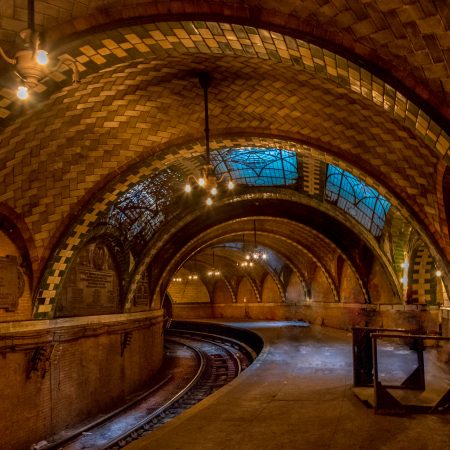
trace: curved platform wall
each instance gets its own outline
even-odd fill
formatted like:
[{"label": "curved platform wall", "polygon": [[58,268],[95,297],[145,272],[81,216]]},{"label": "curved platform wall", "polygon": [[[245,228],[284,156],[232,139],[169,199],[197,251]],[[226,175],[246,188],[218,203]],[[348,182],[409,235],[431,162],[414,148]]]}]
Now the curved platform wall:
[{"label": "curved platform wall", "polygon": [[161,310],[143,313],[94,316],[48,321],[19,322],[0,325],[2,340],[0,344],[1,361],[0,370],[0,418],[0,449],[25,449],[64,429],[69,428],[86,419],[106,412],[119,406],[132,394],[144,390],[161,364],[163,355],[163,318]]}]

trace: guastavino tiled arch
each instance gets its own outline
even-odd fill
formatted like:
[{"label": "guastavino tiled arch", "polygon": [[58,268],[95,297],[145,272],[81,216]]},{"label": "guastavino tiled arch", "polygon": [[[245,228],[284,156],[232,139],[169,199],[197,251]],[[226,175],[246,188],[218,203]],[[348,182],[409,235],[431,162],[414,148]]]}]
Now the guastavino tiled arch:
[{"label": "guastavino tiled arch", "polygon": [[[416,104],[396,89],[361,66],[345,58],[314,44],[269,30],[235,24],[211,22],[200,22],[184,21],[131,26],[91,35],[86,39],[75,40],[64,50],[76,59],[83,77],[112,66],[139,59],[160,58],[184,54],[231,55],[262,59],[291,65],[332,81],[371,101],[418,135],[442,157],[449,156],[450,136]],[[14,90],[4,87],[0,92],[0,116],[6,123],[17,114],[19,100],[15,98]],[[36,90],[38,94],[45,97],[55,92],[59,87],[67,85],[70,78],[70,70],[63,72],[56,72],[42,82]]]},{"label": "guastavino tiled arch", "polygon": [[[102,72],[98,75],[96,71],[103,63],[103,60],[97,64],[91,64],[90,67],[86,59],[85,63],[95,75],[87,76],[85,80],[81,85],[79,90],[71,89],[55,94],[48,104],[43,106],[44,108],[47,106],[51,109],[43,113],[38,122],[39,126],[37,124],[27,120],[30,116],[25,119],[18,119],[17,123],[5,131],[5,139],[4,154],[7,155],[6,160],[4,163],[7,168],[3,173],[8,183],[11,179],[11,185],[16,186],[16,171],[9,164],[14,164],[13,160],[17,158],[17,162],[25,150],[22,147],[22,142],[18,146],[15,132],[19,126],[25,126],[25,131],[24,135],[28,133],[27,125],[31,133],[35,133],[36,140],[40,142],[42,148],[46,142],[51,141],[48,148],[45,148],[45,152],[50,158],[53,153],[60,153],[60,146],[65,147],[68,140],[71,142],[75,141],[75,148],[73,149],[75,153],[79,153],[87,147],[85,142],[76,142],[77,139],[81,141],[81,137],[83,136],[83,132],[87,132],[88,124],[92,124],[96,119],[100,127],[105,131],[112,133],[116,128],[122,131],[122,125],[127,126],[121,122],[126,115],[122,116],[119,112],[117,117],[113,113],[111,121],[109,118],[111,115],[111,111],[106,109],[110,108],[109,103],[112,100],[110,96],[112,91],[107,91],[112,84],[116,95],[117,93],[117,104],[120,105],[122,101],[118,93],[121,89],[125,89],[129,86],[138,86],[140,80],[147,78],[141,73],[155,68],[158,69],[153,63],[134,63],[127,66],[126,64],[117,66],[124,70],[116,70],[110,73],[108,71]],[[442,216],[443,211],[439,210],[438,202],[435,196],[439,197],[439,191],[436,195],[434,191],[435,186],[432,185],[433,168],[439,161],[443,161],[442,157],[445,152],[441,147],[441,152],[436,150],[437,146],[439,147],[439,140],[441,137],[445,140],[445,134],[440,130],[439,138],[432,130],[431,122],[426,122],[431,126],[421,134],[424,136],[424,140],[428,140],[431,147],[425,148],[434,148],[433,156],[428,155],[424,156],[425,150],[420,146],[424,143],[421,141],[414,141],[411,134],[402,130],[403,125],[399,125],[397,132],[397,136],[400,141],[405,140],[404,144],[402,144],[397,153],[404,153],[404,158],[410,161],[411,167],[408,167],[408,173],[405,173],[403,179],[399,179],[396,187],[397,195],[403,194],[416,197],[417,203],[412,207],[423,214],[423,218],[425,224],[435,236],[441,246],[445,248],[445,233],[440,233],[441,228],[446,227]],[[241,58],[246,61],[272,61],[273,67],[277,67],[279,63],[284,69],[288,67],[293,71],[303,76],[309,76],[312,84],[318,75],[329,84],[335,86],[340,86],[353,97],[358,98],[365,99],[370,102],[377,112],[384,115],[387,111],[389,117],[399,124],[402,123],[408,127],[403,130],[409,130],[408,126],[416,132],[422,128],[418,125],[420,122],[418,114],[415,121],[411,119],[411,111],[408,112],[407,104],[413,106],[412,102],[406,101],[405,105],[405,113],[400,121],[394,119],[399,115],[395,111],[395,105],[397,105],[400,111],[402,110],[400,101],[401,95],[398,98],[400,103],[388,103],[389,94],[382,89],[383,93],[381,97],[377,94],[378,90],[374,86],[369,95],[363,96],[369,92],[363,88],[364,83],[360,79],[360,88],[352,90],[350,80],[352,78],[350,69],[352,66],[347,64],[348,72],[348,77],[343,77],[348,81],[344,82],[338,71],[336,77],[332,77],[325,74],[321,74],[320,64],[316,64],[314,58],[309,61],[307,57],[305,61],[297,65],[293,63],[290,58],[280,58],[273,61],[267,56],[270,52],[266,52],[264,57],[250,57],[240,50],[240,53],[232,53],[233,56],[227,56],[230,58],[237,59]],[[95,143],[90,144],[94,147],[89,151],[89,155],[100,155],[99,158],[102,159],[102,152],[105,148],[109,149],[113,148],[113,152],[120,152],[125,155],[128,151],[130,158],[136,158],[138,153],[142,150],[146,150],[148,155],[153,154],[155,149],[163,147],[165,142],[168,138],[173,137],[179,140],[181,139],[179,135],[173,134],[166,130],[157,130],[153,136],[149,131],[146,144],[134,145],[125,151],[123,146],[126,146],[126,142],[118,142],[121,140],[112,136],[110,140],[111,144],[101,145],[95,149]],[[62,206],[58,206],[56,212],[51,214],[51,219],[55,224],[44,223],[48,231],[46,232],[37,226],[42,221],[42,209],[39,205],[36,210],[32,210],[27,220],[36,231],[35,237],[37,245],[41,253],[43,252],[42,247],[50,248],[50,244],[46,240],[49,234],[60,232],[61,227],[58,221],[64,220],[61,218],[67,215],[71,205],[65,204]],[[386,172],[387,165],[382,160],[383,156],[393,156],[389,155],[377,154],[376,149],[379,141],[387,145],[389,141],[395,137],[389,135],[389,128],[392,129],[391,123],[387,123],[387,128],[383,127],[372,126],[366,131],[372,135],[369,140],[365,143],[370,149],[370,153],[373,153],[371,164],[380,172]],[[89,179],[84,180],[80,177],[79,189],[74,189],[73,196],[71,196],[72,204],[72,210],[80,211],[81,205],[74,206],[76,202],[82,203],[86,201],[87,190],[95,191],[98,185],[104,183],[104,178],[102,175],[111,175],[111,171],[106,167],[111,167],[113,161],[105,161],[108,165],[99,169],[95,175],[89,174]],[[89,108],[98,109],[104,108],[104,110],[99,112],[94,112],[95,115],[89,118],[81,118],[81,124],[75,125],[71,124],[71,119],[84,110],[89,112]],[[202,52],[194,45],[191,52],[185,51],[178,53],[181,56],[188,56],[194,54],[207,55],[212,56],[215,54],[210,51]],[[76,107],[77,111],[73,110],[57,110],[62,113],[56,117],[51,116],[51,110],[53,105],[60,107],[66,104],[68,109],[71,105]],[[0,194],[0,198],[6,201],[14,201],[13,194],[10,189],[6,190],[6,182],[3,190]],[[84,167],[80,164],[76,164],[71,171],[71,176],[78,179]],[[131,44],[129,42],[125,45],[116,47],[124,52],[123,59],[125,61],[132,59],[122,47],[129,50]],[[414,177],[416,182],[420,183],[420,189],[407,186],[408,181],[408,177]],[[351,136],[345,136],[349,141],[351,137],[354,142],[363,137],[356,132]],[[26,179],[26,183],[30,184],[26,172],[35,168],[30,166],[23,169],[24,173],[18,175],[23,175]],[[54,123],[47,127],[43,131],[39,129],[43,124],[46,119]],[[55,140],[53,135],[55,130],[63,131],[61,138]],[[112,65],[122,60],[111,51],[112,56],[109,54],[113,60]],[[377,86],[378,81],[369,74],[371,81],[370,87],[373,81]],[[135,107],[133,101],[128,98],[126,101],[130,100],[129,109]],[[171,58],[166,51],[160,54],[165,58]],[[294,89],[297,87],[287,84],[283,88],[290,89]],[[332,111],[332,115],[346,114],[344,112]],[[392,148],[392,155],[398,146],[396,141]],[[126,79],[125,86],[119,86],[119,82]],[[151,144],[156,146],[149,151],[147,146]],[[21,204],[25,204],[27,199],[22,198],[20,201]],[[121,169],[125,170],[128,163],[121,165]],[[125,161],[123,157],[117,164],[121,164]],[[161,66],[161,73],[164,74],[164,68]],[[203,37],[199,33],[199,39],[203,40]],[[84,55],[85,56],[81,57],[83,61],[88,56]],[[321,95],[325,93],[321,91],[317,95]],[[337,129],[336,133],[342,131],[342,129]],[[139,56],[144,56],[144,53],[139,53]],[[308,67],[308,60],[312,65]],[[431,159],[427,160],[427,156],[430,156]],[[100,45],[105,45],[103,42],[104,38]],[[139,127],[145,124],[139,123]],[[392,182],[396,182],[395,176]],[[178,50],[173,52],[174,56]],[[42,256],[46,257],[49,256],[45,254]],[[209,25],[205,23],[205,28]],[[205,46],[200,46],[203,50]],[[104,63],[107,67],[109,63]],[[380,86],[385,86],[382,82]],[[335,109],[340,109],[337,105]],[[433,135],[437,139],[433,140]],[[146,34],[150,33],[147,29]],[[225,55],[222,51],[221,56]],[[166,37],[162,39],[163,43]],[[103,59],[108,60],[104,56]],[[343,85],[347,85],[344,89]],[[338,61],[338,56],[335,60]],[[248,69],[241,65],[246,70]],[[316,88],[319,89],[319,84]],[[388,107],[390,104],[392,108]],[[310,54],[312,55],[310,48]],[[277,49],[276,45],[274,48]]]},{"label": "guastavino tiled arch", "polygon": [[[78,60],[82,74],[90,81],[89,75],[104,69],[140,59],[167,58],[183,55],[219,55],[272,61],[275,67],[279,64],[289,66],[340,86],[347,91],[371,102],[400,124],[410,130],[435,152],[436,161],[449,158],[449,136],[416,105],[399,92],[363,68],[340,56],[310,43],[274,32],[257,28],[231,24],[208,22],[171,22],[122,28],[90,36],[88,40],[75,41],[66,50]],[[88,235],[90,227],[95,223],[96,207],[81,220],[82,225],[75,225],[69,233],[66,242],[60,246],[53,259],[47,266],[46,274],[39,290],[37,305],[39,314],[46,314],[51,311],[50,303],[61,281],[61,275],[66,269],[75,248],[82,241],[81,236]],[[54,98],[65,102],[64,95],[72,90],[57,92],[61,84],[64,85],[66,75],[62,73],[45,80],[37,90],[43,95],[55,93]],[[7,121],[14,118],[15,101],[10,91],[3,89],[5,97],[1,103],[0,115]],[[441,228],[441,220],[433,202],[423,204],[429,217],[424,220],[431,230]],[[16,124],[4,131],[6,137],[24,123],[19,118]],[[14,137],[3,149],[6,154],[14,149]],[[11,190],[0,197],[5,200],[11,198]],[[91,98],[91,102],[97,101],[108,94],[100,93],[100,97]],[[92,85],[87,85],[87,94],[93,94]],[[39,232],[35,239],[39,245],[40,237]],[[398,202],[393,198],[391,202],[398,207]],[[138,74],[142,67],[134,67]],[[105,205],[101,200],[94,205]],[[108,127],[109,122],[104,122],[103,126]],[[53,133],[50,128],[46,133]],[[338,162],[331,157],[332,162]],[[75,96],[73,100],[80,100]]]},{"label": "guastavino tiled arch", "polygon": [[[118,180],[112,183],[101,193],[94,197],[64,238],[49,263],[41,282],[35,305],[34,318],[46,318],[53,316],[55,304],[55,300],[63,282],[67,271],[79,250],[85,245],[96,225],[105,219],[105,215],[116,200],[131,188],[159,170],[166,168],[182,158],[187,158],[203,154],[204,150],[201,143],[195,142],[190,145],[169,149],[167,153],[159,153],[157,158],[153,158],[142,162]],[[225,147],[252,145],[257,147],[288,148],[296,151],[302,155],[341,166],[362,179],[369,185],[378,190],[406,217],[413,222],[415,227],[420,231],[420,225],[414,222],[408,210],[403,207],[386,189],[352,167],[339,161],[323,152],[306,145],[302,145],[294,142],[284,142],[279,140],[244,137],[231,139],[212,140],[212,150]],[[140,278],[152,257],[151,253],[145,252],[143,257],[135,271],[129,287],[126,301],[128,305]],[[361,225],[359,233],[371,242],[371,248],[375,248],[378,244]],[[424,241],[429,245],[431,244],[424,234]]]}]

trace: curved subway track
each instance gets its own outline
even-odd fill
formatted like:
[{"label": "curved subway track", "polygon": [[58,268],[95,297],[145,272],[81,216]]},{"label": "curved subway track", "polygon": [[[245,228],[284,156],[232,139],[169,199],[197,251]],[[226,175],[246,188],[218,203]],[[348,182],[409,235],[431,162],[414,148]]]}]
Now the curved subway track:
[{"label": "curved subway track", "polygon": [[203,324],[201,331],[192,330],[197,326],[191,323],[184,329],[166,329],[166,358],[169,362],[164,376],[153,388],[133,399],[128,403],[110,414],[101,417],[64,435],[55,436],[46,443],[34,448],[44,449],[73,450],[90,449],[94,450],[119,449],[162,425],[205,398],[234,379],[253,362],[260,350],[259,346],[242,342],[242,336],[233,337],[235,331],[230,328],[209,329],[208,325]]}]

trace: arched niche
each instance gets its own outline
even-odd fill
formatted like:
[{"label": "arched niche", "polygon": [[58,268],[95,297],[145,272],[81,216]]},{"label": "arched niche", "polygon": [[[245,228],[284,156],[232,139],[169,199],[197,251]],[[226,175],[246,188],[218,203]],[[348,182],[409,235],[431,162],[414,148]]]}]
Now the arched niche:
[{"label": "arched niche", "polygon": [[392,288],[391,284],[388,279],[386,273],[384,269],[381,265],[378,260],[375,260],[373,264],[372,269],[369,276],[368,286],[371,298],[371,303],[376,304],[390,304],[401,303],[402,299],[398,295]]},{"label": "arched niche", "polygon": [[200,278],[193,279],[189,279],[190,272],[185,269],[180,269],[170,282],[167,291],[171,298],[174,304],[187,303],[210,303],[210,296],[208,290],[203,282]]},{"label": "arched niche", "polygon": [[312,296],[312,300],[316,302],[322,302],[327,303],[336,302],[337,300],[330,286],[329,280],[325,276],[324,271],[316,268],[312,281],[311,286]]},{"label": "arched niche", "polygon": [[214,286],[213,302],[219,304],[228,304],[233,303],[233,299],[228,285],[226,284],[224,280],[218,279]]},{"label": "arched niche", "polygon": [[299,277],[296,272],[292,272],[286,289],[286,302],[291,304],[300,303],[304,302],[306,299],[304,285]]},{"label": "arched niche", "polygon": [[365,303],[364,293],[363,293],[360,285],[354,273],[346,261],[343,262],[340,278],[340,298],[341,302],[346,303]]},{"label": "arched niche", "polygon": [[263,303],[281,303],[282,299],[280,293],[279,288],[270,274],[268,274],[264,279],[262,286],[262,292],[261,299]]},{"label": "arched niche", "polygon": [[256,303],[257,299],[254,288],[246,277],[244,277],[239,284],[238,290],[237,301],[239,303]]}]

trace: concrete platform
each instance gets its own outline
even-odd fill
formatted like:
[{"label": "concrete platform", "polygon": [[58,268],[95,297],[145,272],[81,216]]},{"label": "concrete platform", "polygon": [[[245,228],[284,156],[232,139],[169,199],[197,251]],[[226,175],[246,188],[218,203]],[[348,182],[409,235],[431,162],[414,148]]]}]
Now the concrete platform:
[{"label": "concrete platform", "polygon": [[[305,326],[296,322],[257,322],[237,323],[226,322],[233,325],[244,326],[260,333],[266,342],[266,347],[256,362],[234,381],[202,402],[147,436],[129,445],[126,449],[176,449],[235,450],[328,449],[332,450],[371,449],[437,450],[450,448],[450,415],[417,415],[405,417],[375,415],[372,409],[367,409],[352,393],[352,354],[350,333],[325,328]],[[394,348],[389,365],[402,377],[401,350],[397,356]]]}]

